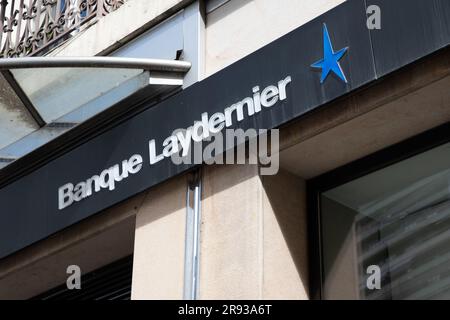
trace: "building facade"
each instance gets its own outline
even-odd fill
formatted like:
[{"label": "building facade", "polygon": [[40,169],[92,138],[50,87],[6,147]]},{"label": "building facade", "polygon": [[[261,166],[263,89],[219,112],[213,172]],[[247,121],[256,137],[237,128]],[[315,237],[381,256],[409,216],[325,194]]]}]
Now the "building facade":
[{"label": "building facade", "polygon": [[[91,7],[79,1],[59,1],[47,8],[38,0],[38,29],[25,13],[33,6],[19,1],[17,18],[25,17],[15,30],[2,29],[2,57],[111,57],[127,59],[161,59],[178,62],[170,69],[74,68],[3,69],[1,83],[3,88],[0,153],[0,295],[1,299],[304,299],[450,299],[450,241],[447,218],[450,214],[450,2],[445,0],[202,0],[102,1]],[[267,163],[223,164],[174,164],[167,146],[171,138],[182,144],[174,129],[190,129],[203,122],[201,141],[207,129],[272,130],[270,156],[275,172],[264,174]],[[81,290],[68,290],[66,283],[73,274],[69,266],[81,269]],[[13,4],[2,6],[2,20],[10,22]],[[54,21],[66,21],[60,29],[45,29]],[[239,149],[233,144],[224,154]]]}]

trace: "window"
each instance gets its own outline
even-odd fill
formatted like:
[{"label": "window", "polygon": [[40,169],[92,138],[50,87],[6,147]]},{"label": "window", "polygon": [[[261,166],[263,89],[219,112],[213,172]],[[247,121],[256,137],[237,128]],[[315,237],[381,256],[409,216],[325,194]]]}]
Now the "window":
[{"label": "window", "polygon": [[66,283],[59,286],[32,298],[32,300],[49,300],[53,301],[72,300],[80,301],[83,300],[131,300],[132,273],[133,267],[133,256],[128,256],[91,272],[81,277],[82,290],[69,290]]},{"label": "window", "polygon": [[[328,190],[319,193],[319,199],[321,247],[321,285],[322,299],[450,299],[450,142],[430,150]],[[378,274],[369,266],[379,268],[380,289],[374,288]]]}]

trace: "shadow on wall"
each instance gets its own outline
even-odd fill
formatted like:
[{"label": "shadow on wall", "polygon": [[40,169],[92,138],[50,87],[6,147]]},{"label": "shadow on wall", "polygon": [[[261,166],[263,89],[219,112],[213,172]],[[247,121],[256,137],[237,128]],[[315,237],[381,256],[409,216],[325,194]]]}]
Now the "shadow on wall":
[{"label": "shadow on wall", "polygon": [[[263,176],[262,181],[264,190],[270,204],[270,207],[275,217],[282,235],[284,242],[288,249],[306,295],[309,295],[309,288],[308,281],[309,277],[308,270],[307,216],[306,201],[306,188],[304,180],[281,169],[278,174],[274,176]],[[279,272],[286,272],[280,268]]]}]

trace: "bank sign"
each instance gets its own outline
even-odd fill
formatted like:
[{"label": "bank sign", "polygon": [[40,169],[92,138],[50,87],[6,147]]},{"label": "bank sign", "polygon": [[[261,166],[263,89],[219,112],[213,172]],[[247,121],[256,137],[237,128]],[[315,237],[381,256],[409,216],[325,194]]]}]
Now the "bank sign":
[{"label": "bank sign", "polygon": [[[219,72],[155,105],[144,106],[143,111],[121,122],[80,145],[70,147],[67,151],[0,189],[0,259],[106,209],[194,167],[192,164],[174,164],[168,156],[171,151],[165,147],[192,143],[195,133],[192,129],[189,137],[176,135],[173,130],[193,128],[196,123],[208,124],[208,130],[239,129],[269,129],[278,128],[320,107],[326,107],[326,103],[360,88],[401,67],[448,45],[450,41],[450,2],[446,0],[365,0],[349,0]],[[372,2],[380,6],[383,14],[381,31],[367,29],[367,7]],[[249,108],[251,99],[253,108]]]},{"label": "bank sign", "polygon": [[[157,139],[151,139],[148,144],[149,161],[147,165],[154,165],[177,154],[181,157],[187,157],[194,143],[200,143],[227,128],[233,127],[237,123],[243,121],[245,117],[252,117],[266,109],[274,107],[287,99],[287,87],[292,81],[292,77],[288,76],[274,85],[269,85],[261,91],[259,86],[253,87],[251,97],[247,97],[227,107],[221,112],[217,112],[209,116],[207,112],[202,113],[201,120],[196,121],[189,127],[182,130],[174,130],[175,132],[162,141],[158,149],[157,144]],[[122,161],[85,180],[75,184],[69,182],[58,189],[58,209],[62,210],[76,202],[81,201],[104,189],[108,191],[115,191],[117,183],[124,182],[133,175],[138,174],[144,165],[143,156],[139,154],[134,154],[128,159]]]}]

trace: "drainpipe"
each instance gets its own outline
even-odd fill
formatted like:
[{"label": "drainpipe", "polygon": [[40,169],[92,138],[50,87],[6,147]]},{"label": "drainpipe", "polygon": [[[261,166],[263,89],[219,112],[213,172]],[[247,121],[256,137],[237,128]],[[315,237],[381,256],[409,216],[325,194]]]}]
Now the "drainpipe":
[{"label": "drainpipe", "polygon": [[188,184],[186,198],[186,221],[185,244],[185,262],[184,285],[184,294],[183,296],[185,300],[194,300],[198,299],[199,291],[199,278],[200,238],[201,216],[201,196],[202,192],[201,177],[201,173],[199,169],[191,175]]}]

